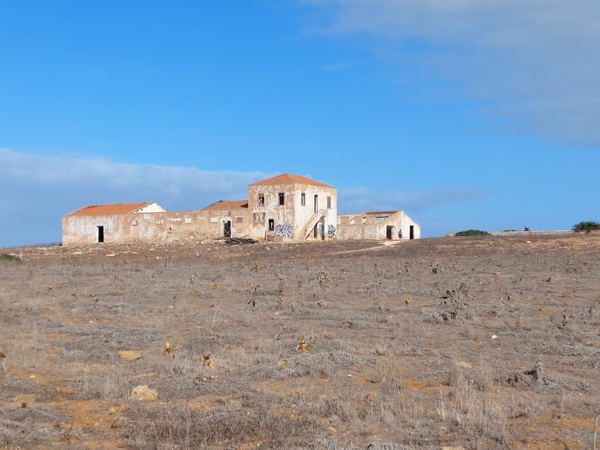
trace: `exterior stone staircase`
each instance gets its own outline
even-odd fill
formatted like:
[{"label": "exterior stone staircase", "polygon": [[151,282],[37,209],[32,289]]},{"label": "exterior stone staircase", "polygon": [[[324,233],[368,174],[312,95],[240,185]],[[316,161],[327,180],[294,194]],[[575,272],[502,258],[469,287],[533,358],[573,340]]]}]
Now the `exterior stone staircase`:
[{"label": "exterior stone staircase", "polygon": [[306,239],[315,226],[319,221],[319,220],[327,215],[327,209],[321,209],[310,218],[302,230],[302,233],[303,239]]}]

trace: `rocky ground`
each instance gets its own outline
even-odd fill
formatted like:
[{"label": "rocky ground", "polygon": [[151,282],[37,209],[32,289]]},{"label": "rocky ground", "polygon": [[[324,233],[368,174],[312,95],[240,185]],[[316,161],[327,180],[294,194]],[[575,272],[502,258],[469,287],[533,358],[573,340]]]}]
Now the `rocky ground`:
[{"label": "rocky ground", "polygon": [[252,448],[333,449],[439,449],[445,447],[469,449],[593,449],[595,419],[600,413],[600,266],[600,235],[571,233],[547,235],[524,233],[515,236],[453,237],[407,241],[387,246],[377,242],[335,242],[230,245],[220,242],[158,244],[154,246],[32,247],[0,250],[20,258],[0,257],[0,448],[149,449],[248,449]]}]

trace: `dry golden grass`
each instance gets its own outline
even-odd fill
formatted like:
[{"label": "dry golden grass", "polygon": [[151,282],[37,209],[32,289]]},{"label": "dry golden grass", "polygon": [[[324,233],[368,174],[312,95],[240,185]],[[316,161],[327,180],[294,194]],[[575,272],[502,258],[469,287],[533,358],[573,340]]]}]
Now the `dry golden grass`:
[{"label": "dry golden grass", "polygon": [[[593,234],[430,239],[386,247],[374,242],[339,242],[226,246],[214,243],[108,246],[78,248],[30,247],[17,250],[23,261],[0,261],[0,448],[162,449],[187,448],[436,449],[455,446],[467,449],[592,448],[599,403],[600,333],[600,236]],[[155,401],[138,401],[131,393],[139,385],[158,393]]]}]

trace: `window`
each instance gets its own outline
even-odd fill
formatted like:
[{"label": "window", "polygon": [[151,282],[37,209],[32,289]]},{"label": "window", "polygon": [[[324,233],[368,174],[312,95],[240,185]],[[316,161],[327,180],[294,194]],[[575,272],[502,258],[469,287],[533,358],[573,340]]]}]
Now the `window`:
[{"label": "window", "polygon": [[305,206],[306,204],[306,198],[305,193],[301,193],[301,206]]},{"label": "window", "polygon": [[235,218],[235,222],[239,223],[242,222],[243,222],[243,216],[236,216]]},{"label": "window", "polygon": [[327,198],[327,209],[331,209],[331,198],[329,195]]},{"label": "window", "polygon": [[254,224],[264,224],[265,218],[265,213],[253,213],[253,216]]},{"label": "window", "polygon": [[274,231],[275,228],[274,223],[274,219],[269,219],[268,222],[269,227],[269,231]]},{"label": "window", "polygon": [[278,194],[279,200],[279,205],[284,205],[285,203],[285,195],[284,193],[280,193]]},{"label": "window", "polygon": [[161,218],[160,218],[158,219],[157,220],[157,224],[162,225],[164,222],[165,221]]},{"label": "window", "polygon": [[264,194],[258,194],[258,205],[261,206],[265,204],[265,199]]}]

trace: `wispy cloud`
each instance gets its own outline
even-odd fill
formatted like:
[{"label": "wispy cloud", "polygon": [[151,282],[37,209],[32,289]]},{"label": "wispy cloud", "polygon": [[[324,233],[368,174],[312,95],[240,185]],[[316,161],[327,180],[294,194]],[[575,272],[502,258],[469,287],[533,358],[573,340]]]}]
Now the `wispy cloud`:
[{"label": "wispy cloud", "polygon": [[0,149],[0,167],[4,168],[0,182],[0,246],[6,246],[44,242],[56,242],[61,240],[61,216],[88,204],[137,201],[155,201],[170,210],[199,209],[221,198],[242,199],[247,197],[247,185],[266,176],[263,172],[207,171],[196,168],[125,164],[102,158],[89,158],[62,156],[48,156],[15,152],[7,149]]},{"label": "wispy cloud", "polygon": [[439,206],[443,206],[463,204],[473,204],[484,200],[491,195],[488,191],[480,189],[453,187],[429,190],[408,192],[386,191],[378,191],[362,187],[357,188],[343,189],[338,190],[338,203],[340,212],[361,212],[367,210],[403,209],[410,214],[423,212]]},{"label": "wispy cloud", "polygon": [[600,3],[591,1],[571,2],[555,0],[533,0],[526,2],[514,0],[445,0],[298,0],[320,12],[328,24],[317,31],[333,37],[351,34],[366,33],[380,38],[373,50],[386,61],[412,67],[417,66],[434,79],[447,82],[455,94],[487,102],[489,114],[517,119],[520,128],[545,137],[558,138],[577,143],[600,144],[600,85],[598,78],[600,67]]}]

